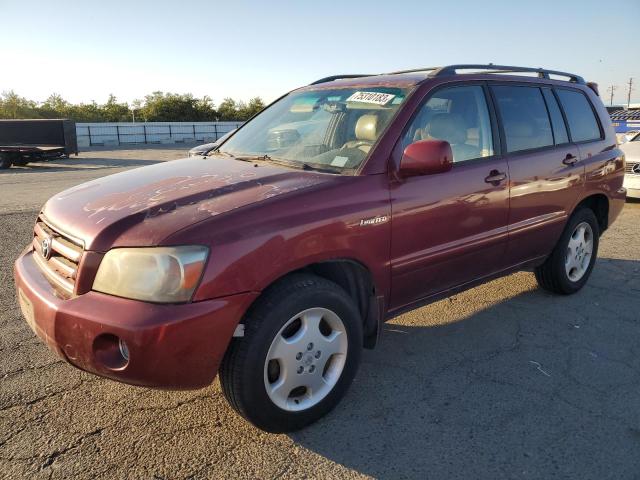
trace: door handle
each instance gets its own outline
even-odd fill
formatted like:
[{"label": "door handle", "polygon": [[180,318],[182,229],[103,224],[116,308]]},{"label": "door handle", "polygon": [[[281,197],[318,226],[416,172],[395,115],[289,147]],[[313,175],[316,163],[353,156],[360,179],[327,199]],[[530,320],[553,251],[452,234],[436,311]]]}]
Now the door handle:
[{"label": "door handle", "polygon": [[563,159],[562,163],[569,166],[573,165],[578,162],[578,158],[575,156],[571,154],[567,154],[565,158]]},{"label": "door handle", "polygon": [[500,172],[497,170],[492,170],[489,175],[485,178],[485,182],[487,183],[491,183],[495,185],[496,185],[503,181],[507,178],[507,176],[504,172]]}]

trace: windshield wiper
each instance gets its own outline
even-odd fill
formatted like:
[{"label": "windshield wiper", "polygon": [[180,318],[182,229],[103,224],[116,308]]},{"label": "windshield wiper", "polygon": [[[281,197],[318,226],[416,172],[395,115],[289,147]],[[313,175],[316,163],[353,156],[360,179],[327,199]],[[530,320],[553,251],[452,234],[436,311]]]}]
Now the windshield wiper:
[{"label": "windshield wiper", "polygon": [[236,158],[233,154],[226,152],[221,151],[217,149],[217,147],[204,154],[203,157],[207,157],[211,155],[223,155],[232,158]]},{"label": "windshield wiper", "polygon": [[302,162],[302,163],[299,164],[301,165],[303,170],[311,170],[326,173],[340,173],[340,169],[336,168],[326,168]]},{"label": "windshield wiper", "polygon": [[264,154],[266,155],[244,155],[234,156],[234,158],[238,160],[250,162],[261,161],[272,161],[272,158],[268,155]]},{"label": "windshield wiper", "polygon": [[309,171],[316,171],[326,173],[340,173],[340,169],[336,168],[324,168],[321,166],[304,162],[289,160],[273,157],[267,154],[260,155],[246,156],[247,155],[233,157],[236,159],[251,162],[262,161],[297,169]]}]

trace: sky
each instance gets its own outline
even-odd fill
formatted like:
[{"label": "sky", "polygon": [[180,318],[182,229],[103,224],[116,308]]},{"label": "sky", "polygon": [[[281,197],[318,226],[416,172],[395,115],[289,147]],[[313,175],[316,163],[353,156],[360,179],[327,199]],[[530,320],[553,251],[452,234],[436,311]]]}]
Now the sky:
[{"label": "sky", "polygon": [[12,90],[27,98],[41,102],[54,92],[73,102],[105,102],[111,92],[121,101],[130,102],[154,91],[208,95],[218,104],[225,96],[245,101],[258,95],[268,102],[292,89],[329,75],[348,73],[378,73],[402,69],[460,63],[488,63],[542,67],[572,72],[598,83],[608,105],[607,87],[617,85],[613,103],[626,103],[628,78],[634,77],[633,103],[640,101],[640,55],[637,50],[640,0],[619,0],[612,2],[584,0],[525,1],[397,0],[391,2],[335,0],[298,1],[128,0],[83,1],[67,0],[0,0],[0,92]]}]

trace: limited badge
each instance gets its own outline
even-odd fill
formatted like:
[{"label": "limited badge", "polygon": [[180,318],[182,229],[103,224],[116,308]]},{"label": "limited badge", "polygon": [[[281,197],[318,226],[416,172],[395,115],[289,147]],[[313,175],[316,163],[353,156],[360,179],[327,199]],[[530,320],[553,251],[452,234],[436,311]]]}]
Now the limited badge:
[{"label": "limited badge", "polygon": [[370,218],[360,220],[360,226],[368,226],[375,225],[387,222],[389,219],[389,217],[385,215],[381,215],[383,216],[378,216]]}]

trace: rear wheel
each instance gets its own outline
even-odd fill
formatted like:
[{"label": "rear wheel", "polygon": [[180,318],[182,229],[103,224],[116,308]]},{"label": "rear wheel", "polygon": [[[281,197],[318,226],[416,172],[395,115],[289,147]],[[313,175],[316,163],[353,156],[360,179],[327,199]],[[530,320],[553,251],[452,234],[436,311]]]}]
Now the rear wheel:
[{"label": "rear wheel", "polygon": [[261,429],[272,432],[285,432],[299,429],[319,419],[331,410],[343,396],[355,375],[360,361],[362,345],[362,323],[357,308],[344,290],[332,282],[312,275],[293,275],[268,290],[252,309],[245,319],[245,336],[232,341],[220,368],[220,379],[225,396],[233,408],[246,419]]},{"label": "rear wheel", "polygon": [[580,208],[574,212],[557,244],[552,253],[542,266],[536,268],[535,275],[540,287],[558,294],[572,294],[581,289],[588,280],[596,260],[599,243],[600,230],[598,222],[592,210],[587,208]]}]

